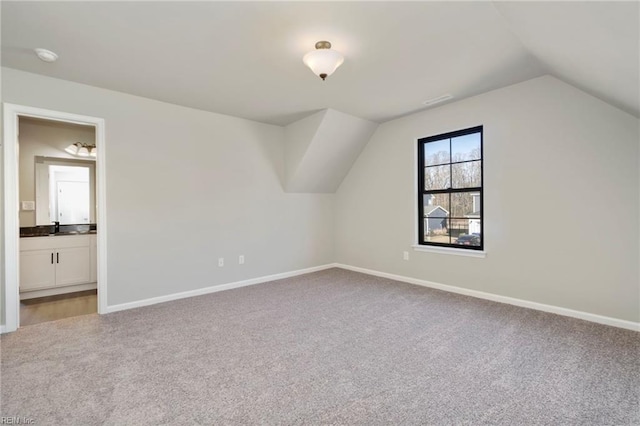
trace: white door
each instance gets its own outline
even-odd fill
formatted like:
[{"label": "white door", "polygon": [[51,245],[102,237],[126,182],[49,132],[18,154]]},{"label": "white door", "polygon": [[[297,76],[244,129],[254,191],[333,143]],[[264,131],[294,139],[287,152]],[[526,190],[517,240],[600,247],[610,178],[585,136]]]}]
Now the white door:
[{"label": "white door", "polygon": [[89,223],[90,219],[90,197],[89,182],[57,181],[57,201],[58,221],[62,224],[78,224]]},{"label": "white door", "polygon": [[55,280],[55,255],[54,250],[36,250],[32,251],[24,251],[20,253],[20,291],[28,291],[54,287],[56,285]]},{"label": "white door", "polygon": [[56,254],[56,285],[59,286],[81,284],[90,282],[90,252],[89,247],[82,247],[78,248],[67,248],[57,249]]}]

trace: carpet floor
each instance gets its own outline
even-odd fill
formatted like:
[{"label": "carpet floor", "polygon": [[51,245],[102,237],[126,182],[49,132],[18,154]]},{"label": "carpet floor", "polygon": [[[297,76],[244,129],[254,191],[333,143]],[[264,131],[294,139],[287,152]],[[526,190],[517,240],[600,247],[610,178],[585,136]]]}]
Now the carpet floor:
[{"label": "carpet floor", "polygon": [[1,338],[1,415],[33,419],[37,425],[170,425],[317,424],[348,425],[430,424],[435,425],[640,425],[640,333],[388,280],[339,269],[331,269],[311,274],[102,316],[89,315],[29,326]]}]

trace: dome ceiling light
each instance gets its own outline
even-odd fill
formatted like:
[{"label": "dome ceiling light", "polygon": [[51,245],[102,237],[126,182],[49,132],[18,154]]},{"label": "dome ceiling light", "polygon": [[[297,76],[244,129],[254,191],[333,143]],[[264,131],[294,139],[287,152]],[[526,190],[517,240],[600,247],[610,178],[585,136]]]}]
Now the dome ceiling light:
[{"label": "dome ceiling light", "polygon": [[323,80],[324,80],[334,72],[344,61],[343,55],[335,50],[331,50],[331,43],[327,41],[318,41],[315,45],[316,50],[307,53],[303,58],[303,62],[307,66],[317,75]]},{"label": "dome ceiling light", "polygon": [[58,55],[56,53],[46,49],[42,48],[35,48],[34,51],[39,59],[40,59],[45,62],[50,62],[48,63],[54,62],[58,59]]}]

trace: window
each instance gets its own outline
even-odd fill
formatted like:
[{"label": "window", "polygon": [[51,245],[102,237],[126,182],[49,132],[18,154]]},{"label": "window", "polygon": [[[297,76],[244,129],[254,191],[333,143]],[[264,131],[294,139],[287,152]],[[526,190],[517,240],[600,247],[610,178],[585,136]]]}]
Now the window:
[{"label": "window", "polygon": [[479,126],[472,128],[425,138],[418,139],[418,210],[419,245],[449,247],[473,250],[483,250],[484,245],[483,222],[483,172],[482,155],[483,127]]}]

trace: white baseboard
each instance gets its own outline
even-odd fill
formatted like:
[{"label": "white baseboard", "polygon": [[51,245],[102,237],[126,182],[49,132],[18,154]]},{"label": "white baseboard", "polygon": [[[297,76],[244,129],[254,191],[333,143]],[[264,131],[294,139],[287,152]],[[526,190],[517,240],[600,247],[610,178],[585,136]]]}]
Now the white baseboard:
[{"label": "white baseboard", "polygon": [[2,334],[6,333],[6,326],[4,325],[0,325],[0,334]]},{"label": "white baseboard", "polygon": [[[335,267],[421,286],[493,301],[556,314],[575,318],[597,323],[640,332],[640,323],[580,311],[519,299],[439,283],[347,265],[334,263],[299,270],[276,274],[204,288],[131,302],[111,306],[107,306],[107,313],[115,312],[191,297],[282,279],[328,269]],[[5,326],[0,324],[0,334],[5,333]]]},{"label": "white baseboard", "polygon": [[580,311],[519,299],[449,285],[398,275],[348,265],[342,264],[335,264],[334,266],[339,268],[408,283],[464,295],[522,307],[556,314],[580,319],[592,322],[640,332],[640,323]]},{"label": "white baseboard", "polygon": [[140,307],[176,300],[238,288],[257,284],[272,281],[296,276],[310,273],[337,267],[337,264],[328,264],[319,266],[271,275],[240,281],[208,287],[146,299],[115,305],[107,306],[106,313],[110,313]]}]

